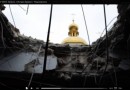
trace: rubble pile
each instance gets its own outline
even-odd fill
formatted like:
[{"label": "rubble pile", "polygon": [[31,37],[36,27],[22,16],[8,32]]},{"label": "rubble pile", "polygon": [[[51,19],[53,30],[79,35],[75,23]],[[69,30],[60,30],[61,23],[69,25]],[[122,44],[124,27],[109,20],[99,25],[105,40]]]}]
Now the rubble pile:
[{"label": "rubble pile", "polygon": [[[7,18],[2,12],[3,9],[4,11],[5,7],[5,6],[1,4],[0,7],[0,25],[1,23],[0,28],[0,51],[1,51],[0,53],[1,57],[0,55],[1,58],[5,56],[7,56],[20,50],[26,50],[32,52],[37,52],[39,47],[39,44],[42,44],[44,48],[45,46],[45,45],[44,41],[36,39],[33,38],[29,36],[30,37],[24,36],[26,35],[21,35],[19,29],[15,27],[9,22]],[[44,51],[43,49],[42,51]]]},{"label": "rubble pile", "polygon": [[[75,86],[83,86],[83,82],[85,82],[87,76],[88,80],[86,86],[96,86],[98,82],[102,76],[106,66],[107,64],[107,67],[104,75],[102,81],[103,85],[109,86],[110,85],[112,86],[114,81],[118,82],[120,86],[128,86],[128,83],[130,83],[130,77],[129,79],[130,71],[130,4],[118,4],[118,7],[117,7],[119,15],[118,14],[117,20],[114,24],[112,28],[108,31],[108,47],[106,45],[106,37],[105,35],[97,40],[97,41],[93,42],[91,46],[84,46],[72,47],[67,44],[62,45],[60,44],[54,44],[49,42],[48,51],[48,55],[55,55],[58,63],[56,68],[53,73],[53,79],[51,76],[52,73],[48,75],[47,73],[46,77],[46,81],[50,83],[49,80],[55,83],[59,83],[56,85],[70,86],[74,87]],[[37,53],[39,49],[39,46],[42,45],[42,47],[39,54],[40,56],[44,56],[46,43],[44,41],[25,36],[20,34],[19,30],[10,23],[7,18],[2,12],[5,8],[1,3],[0,8],[0,55],[0,59],[17,52],[18,51],[32,52]],[[107,53],[106,54],[107,47],[108,48],[108,54]],[[118,81],[114,80],[117,77]],[[108,55],[108,61],[107,63],[107,55]],[[53,80],[55,80],[60,80],[57,82]],[[35,58],[33,61],[36,62]],[[52,61],[53,57],[51,57]],[[113,81],[111,80],[109,79],[113,79]],[[34,62],[29,62],[32,63]],[[28,65],[27,63],[26,66]],[[116,71],[116,76],[115,74]],[[96,79],[94,78],[97,77]]]},{"label": "rubble pile", "polygon": [[[114,24],[112,28],[108,31],[108,47],[109,55],[108,53],[109,57],[108,55],[109,59],[108,62],[110,66],[110,68],[108,65],[107,69],[109,69],[113,67],[112,65],[114,62],[114,67],[116,68],[120,68],[124,70],[126,70],[130,69],[130,6],[129,4],[125,4],[121,5],[119,4],[117,8],[118,10],[119,16],[118,14],[117,20]],[[93,42],[92,46],[91,47],[91,51],[86,53],[88,53],[88,59],[87,57],[88,62],[93,63],[95,63],[95,65],[92,66],[95,68],[98,66],[96,65],[97,61],[100,63],[98,63],[100,68],[99,67],[99,71],[104,69],[103,68],[105,67],[106,63],[105,64],[106,60],[106,47],[107,49],[106,44],[106,37],[104,34],[104,36],[98,39],[97,41]]]}]

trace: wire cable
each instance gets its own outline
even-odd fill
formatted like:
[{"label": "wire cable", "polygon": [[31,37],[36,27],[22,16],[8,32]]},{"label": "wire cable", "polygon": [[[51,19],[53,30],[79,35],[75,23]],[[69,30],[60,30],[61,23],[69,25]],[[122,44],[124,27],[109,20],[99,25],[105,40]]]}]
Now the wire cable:
[{"label": "wire cable", "polygon": [[[84,81],[83,86],[84,88],[86,84],[86,80],[88,76],[90,73],[92,66],[94,62],[92,62],[92,64],[90,68],[89,69],[89,70],[85,76],[85,80]],[[88,65],[87,68],[89,65],[88,63]],[[81,73],[83,73],[82,71]],[[96,85],[96,82],[95,83]]]},{"label": "wire cable", "polygon": [[[111,20],[107,26],[108,27],[112,23],[113,20],[118,17],[116,16]],[[86,69],[90,63],[89,63],[85,66],[85,68],[82,70],[82,74],[85,70]],[[99,39],[100,39],[104,31],[106,30],[104,29],[103,32],[101,34]],[[99,44],[96,45],[96,46],[99,46],[100,43],[100,41],[98,42]],[[97,52],[97,49],[96,49],[96,51],[93,53],[95,55],[96,52]],[[109,30],[110,30],[110,29]],[[97,48],[98,48],[98,47]],[[92,62],[93,63],[93,62]]]},{"label": "wire cable", "polygon": [[[98,52],[98,48],[99,46],[101,41],[96,42],[99,43],[93,48],[97,47],[95,51],[94,50],[94,55],[95,57],[97,50]],[[115,17],[111,20],[107,26],[108,27],[111,23],[117,16]],[[99,39],[101,39],[101,37],[103,33],[105,30],[105,28],[101,34]],[[110,31],[110,28],[109,29]]]},{"label": "wire cable", "polygon": [[10,3],[9,6],[10,11],[13,21],[15,28],[16,28],[15,20],[14,19],[11,8]]},{"label": "wire cable", "polygon": [[107,28],[106,15],[105,4],[103,4],[104,14],[105,25],[106,33],[106,63],[105,68],[101,77],[99,81],[99,86],[101,82],[101,81],[106,70],[108,65],[109,58],[108,45],[108,41]]},{"label": "wire cable", "polygon": [[46,43],[45,50],[45,55],[43,67],[43,76],[44,76],[46,69],[47,56],[48,50],[48,45],[49,41],[50,31],[51,24],[52,14],[53,4],[51,4],[50,13],[49,23],[48,30]]},{"label": "wire cable", "polygon": [[[28,85],[28,89],[29,88],[32,81],[33,76],[35,71],[35,69],[34,68],[33,71],[30,78]],[[42,45],[40,45],[39,49],[37,53],[38,53],[37,56],[37,58],[35,62],[34,67],[35,68],[36,64],[38,60],[39,55]]]},{"label": "wire cable", "polygon": [[85,24],[87,33],[89,44],[90,47],[90,39],[87,26],[86,20],[83,7],[81,3],[81,6],[83,14]]},{"label": "wire cable", "polygon": [[27,8],[26,12],[27,10],[26,14],[27,16],[29,8],[29,4],[28,4]]},{"label": "wire cable", "polygon": [[[115,16],[109,23],[107,26],[107,28],[116,17],[117,19],[117,16]],[[105,30],[105,28],[101,34],[99,40],[103,34]],[[109,28],[109,30],[110,30],[110,29]]]},{"label": "wire cable", "polygon": [[26,11],[22,6],[18,4],[19,7],[24,11]]},{"label": "wire cable", "polygon": [[[107,28],[112,23],[113,20],[118,17],[117,16],[112,19],[111,21],[109,22],[109,24],[107,25]],[[88,63],[82,71],[82,74],[86,69],[88,67],[90,63]],[[104,31],[106,30],[104,29],[103,32],[101,34],[99,39],[100,39]],[[99,46],[100,43],[100,41],[98,42],[99,44],[96,45],[96,46]],[[97,48],[96,51],[94,52],[94,55],[95,55],[95,53],[97,52]],[[93,62],[92,63],[93,64]],[[110,29],[109,30],[110,30]],[[98,47],[97,47],[98,48]]]}]

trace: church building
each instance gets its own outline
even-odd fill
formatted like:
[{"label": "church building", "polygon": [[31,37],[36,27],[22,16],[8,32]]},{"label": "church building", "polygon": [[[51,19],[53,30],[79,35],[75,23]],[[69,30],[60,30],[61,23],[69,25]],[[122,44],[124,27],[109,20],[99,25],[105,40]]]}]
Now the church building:
[{"label": "church building", "polygon": [[86,41],[80,37],[79,36],[78,27],[77,23],[76,25],[73,19],[72,25],[71,23],[69,27],[68,37],[63,40],[62,44],[69,44],[71,46],[83,45],[87,45]]}]

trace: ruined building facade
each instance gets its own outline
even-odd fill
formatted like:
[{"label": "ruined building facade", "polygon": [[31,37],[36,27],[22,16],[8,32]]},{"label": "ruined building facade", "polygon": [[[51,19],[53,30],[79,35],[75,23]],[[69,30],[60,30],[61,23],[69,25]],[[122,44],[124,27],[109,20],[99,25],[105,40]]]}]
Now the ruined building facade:
[{"label": "ruined building facade", "polygon": [[[63,44],[57,44],[49,43],[47,58],[47,65],[46,72],[43,77],[42,71],[43,73],[43,65],[45,50],[46,43],[44,41],[35,39],[20,34],[20,31],[9,22],[8,19],[2,12],[5,8],[3,5],[0,5],[0,42],[0,88],[6,88],[10,89],[17,88],[21,88],[25,89],[29,83],[32,73],[34,73],[32,81],[30,86],[45,87],[104,87],[108,88],[110,87],[129,88],[130,78],[130,22],[130,4],[118,4],[117,8],[118,10],[118,15],[117,20],[113,25],[113,27],[109,30],[108,35],[108,47],[106,47],[106,36],[101,37],[90,46],[84,45],[80,45],[77,47],[71,47],[69,43]],[[106,58],[107,54],[105,49],[108,48],[108,61]],[[72,35],[78,35],[78,33],[76,30],[76,34]],[[69,35],[72,34],[70,29]],[[78,27],[74,25],[75,29]]]}]

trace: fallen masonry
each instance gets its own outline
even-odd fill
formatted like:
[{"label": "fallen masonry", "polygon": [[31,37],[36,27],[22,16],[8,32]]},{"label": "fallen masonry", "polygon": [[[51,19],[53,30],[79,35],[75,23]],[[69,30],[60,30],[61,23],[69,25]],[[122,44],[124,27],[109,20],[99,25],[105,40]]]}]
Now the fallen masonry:
[{"label": "fallen masonry", "polygon": [[43,69],[43,65],[45,50],[46,42],[23,35],[21,35],[19,29],[15,28],[8,20],[8,18],[1,11],[5,9],[4,5],[0,5],[0,35],[1,33],[0,42],[0,88],[4,88],[13,90],[15,89],[19,89],[23,90],[26,86],[27,88],[33,72],[33,78],[30,87],[58,87],[63,88],[70,87],[70,88],[74,87],[79,88],[92,87],[99,88],[99,87],[108,89],[113,88],[123,88],[121,89],[129,88],[130,78],[130,22],[130,4],[118,4],[118,7],[117,7],[119,15],[118,14],[117,20],[109,31],[108,34],[108,43],[109,55],[109,59],[107,67],[105,72],[104,70],[106,66],[106,46],[105,48],[106,40],[106,36],[101,37],[90,46],[85,45],[75,46],[77,47],[72,47],[67,44],[54,44],[49,41],[49,46],[47,56],[47,62],[46,71],[42,75]]}]

